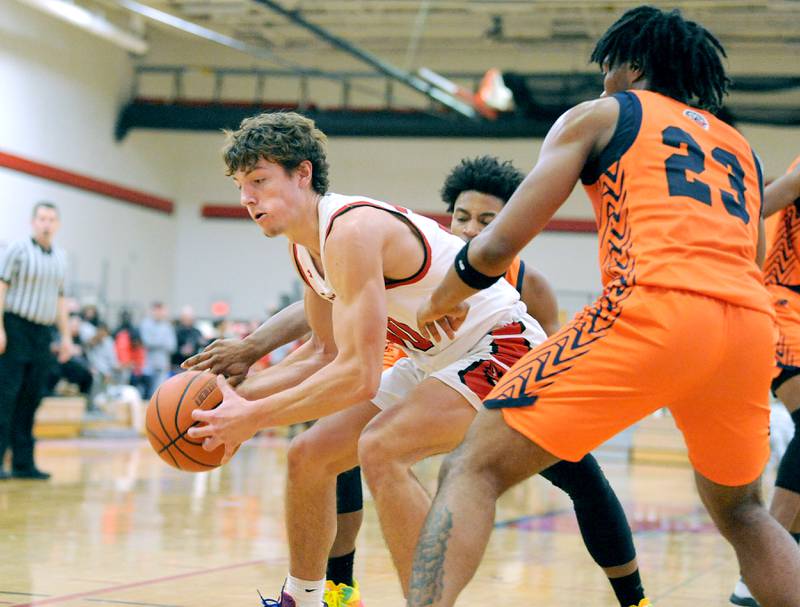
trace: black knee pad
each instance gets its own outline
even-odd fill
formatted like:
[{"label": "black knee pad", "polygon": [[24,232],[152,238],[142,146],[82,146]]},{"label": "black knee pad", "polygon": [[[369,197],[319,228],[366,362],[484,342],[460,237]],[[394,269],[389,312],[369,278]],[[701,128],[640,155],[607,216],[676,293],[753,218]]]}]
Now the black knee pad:
[{"label": "black knee pad", "polygon": [[358,511],[363,509],[363,499],[360,467],[356,467],[352,469],[342,473],[337,476],[337,486],[336,490],[337,504],[337,514],[344,514]]},{"label": "black knee pad", "polygon": [[574,501],[583,497],[589,498],[608,487],[608,482],[595,458],[590,454],[577,462],[561,461],[540,473],[545,478],[555,486],[567,493]]},{"label": "black knee pad", "polygon": [[791,416],[795,425],[795,433],[787,448],[785,453],[782,458],[779,466],[775,486],[800,494],[800,430],[800,410],[796,410]]},{"label": "black knee pad", "polygon": [[572,500],[582,537],[587,549],[596,563],[602,567],[612,567],[625,564],[633,560],[636,555],[631,532],[621,504],[594,457],[589,454],[576,463],[562,461],[540,473],[553,484],[566,492]]}]

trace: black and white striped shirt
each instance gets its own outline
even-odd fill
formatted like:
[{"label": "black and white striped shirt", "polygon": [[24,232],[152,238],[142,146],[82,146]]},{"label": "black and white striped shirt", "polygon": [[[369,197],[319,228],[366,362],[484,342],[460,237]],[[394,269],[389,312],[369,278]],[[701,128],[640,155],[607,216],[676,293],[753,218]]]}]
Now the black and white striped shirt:
[{"label": "black and white striped shirt", "polygon": [[63,295],[67,261],[63,251],[54,247],[46,250],[32,238],[13,242],[6,250],[0,263],[0,280],[8,284],[8,288],[5,299],[5,310],[37,324],[51,325],[56,322],[59,295]]}]

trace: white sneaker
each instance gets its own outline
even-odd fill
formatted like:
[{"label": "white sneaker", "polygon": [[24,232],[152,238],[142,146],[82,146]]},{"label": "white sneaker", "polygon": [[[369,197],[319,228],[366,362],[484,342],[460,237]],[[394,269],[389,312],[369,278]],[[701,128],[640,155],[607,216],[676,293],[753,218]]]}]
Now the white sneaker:
[{"label": "white sneaker", "polygon": [[741,578],[737,582],[733,592],[729,599],[732,604],[744,607],[760,607],[759,603],[754,598],[746,585]]}]

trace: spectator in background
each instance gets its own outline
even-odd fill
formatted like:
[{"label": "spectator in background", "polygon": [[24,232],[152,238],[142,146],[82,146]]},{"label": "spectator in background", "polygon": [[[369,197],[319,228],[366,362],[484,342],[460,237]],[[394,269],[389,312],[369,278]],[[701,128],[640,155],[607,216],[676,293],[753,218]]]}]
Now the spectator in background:
[{"label": "spectator in background", "polygon": [[94,397],[105,390],[108,386],[114,383],[118,375],[119,365],[115,349],[115,343],[109,332],[107,325],[100,319],[96,317],[97,325],[92,327],[92,335],[87,335],[87,339],[83,340],[83,346],[90,371],[94,380],[91,394],[90,403],[94,403]]},{"label": "spectator in background", "polygon": [[[55,205],[49,202],[39,202],[34,206],[32,216],[32,236],[12,243],[0,264],[0,480],[10,477],[45,480],[51,476],[35,467],[33,428],[34,416],[45,390],[51,362],[50,344],[51,336],[50,326],[57,324],[61,337],[58,353],[59,362],[66,362],[72,355],[73,343],[68,327],[67,311],[64,299],[64,287],[67,263],[65,253],[52,245],[60,224],[59,214]],[[12,471],[10,476],[2,466],[5,453],[10,445],[12,453]]]},{"label": "spectator in background", "polygon": [[147,379],[143,372],[146,358],[146,352],[139,331],[133,324],[130,311],[123,309],[120,314],[120,323],[114,335],[115,350],[121,374],[120,381],[124,384],[129,384],[137,388],[143,398],[148,391]]},{"label": "spectator in background", "polygon": [[[92,390],[93,380],[86,357],[81,337],[81,329],[83,325],[83,319],[77,313],[69,314],[68,325],[73,345],[72,355],[66,362],[54,361],[50,368],[47,387],[50,394],[54,391],[59,381],[63,380],[78,387],[78,391],[88,397]],[[51,350],[55,355],[59,352],[61,339],[57,334],[52,337]],[[59,390],[59,394],[70,394]]]},{"label": "spectator in background", "polygon": [[80,315],[81,319],[86,323],[94,327],[96,327],[100,321],[100,317],[97,308],[94,304],[85,304],[81,310]]},{"label": "spectator in background", "polygon": [[[77,387],[78,393],[88,396],[92,389],[93,379],[87,363],[82,355],[80,347],[76,346],[74,355],[64,363],[59,363],[56,358],[52,358],[48,378],[46,393],[62,396],[69,396],[75,394],[70,386],[59,385],[60,380]],[[60,347],[60,339],[56,333],[51,344],[51,350],[56,356]]]},{"label": "spectator in background", "polygon": [[183,361],[200,352],[207,343],[201,332],[195,325],[194,310],[189,306],[184,306],[181,310],[178,321],[176,324],[176,334],[177,350],[172,356],[172,364],[174,368],[178,369]]},{"label": "spectator in background", "polygon": [[[94,338],[98,325],[101,321],[97,309],[93,304],[82,306],[80,313],[77,317],[78,323],[78,331],[76,340],[76,344],[81,346],[86,354],[86,347],[90,341]],[[73,315],[69,316],[72,322]],[[75,339],[75,334],[73,330],[73,336]]]},{"label": "spectator in background", "polygon": [[148,386],[144,397],[149,398],[155,389],[169,377],[171,358],[177,347],[175,330],[168,318],[168,308],[161,302],[153,302],[150,308],[150,316],[143,319],[140,325],[140,335],[147,354],[144,367],[144,374],[148,379]]}]

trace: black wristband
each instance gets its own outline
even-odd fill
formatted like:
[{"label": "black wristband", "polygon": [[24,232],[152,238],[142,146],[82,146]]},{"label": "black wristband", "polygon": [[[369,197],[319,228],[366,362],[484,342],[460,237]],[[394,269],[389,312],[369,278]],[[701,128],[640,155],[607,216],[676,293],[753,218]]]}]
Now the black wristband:
[{"label": "black wristband", "polygon": [[489,276],[480,272],[470,265],[468,258],[469,241],[459,252],[455,258],[455,270],[461,280],[468,286],[474,289],[482,290],[490,287],[505,275],[504,274],[494,277]]}]

